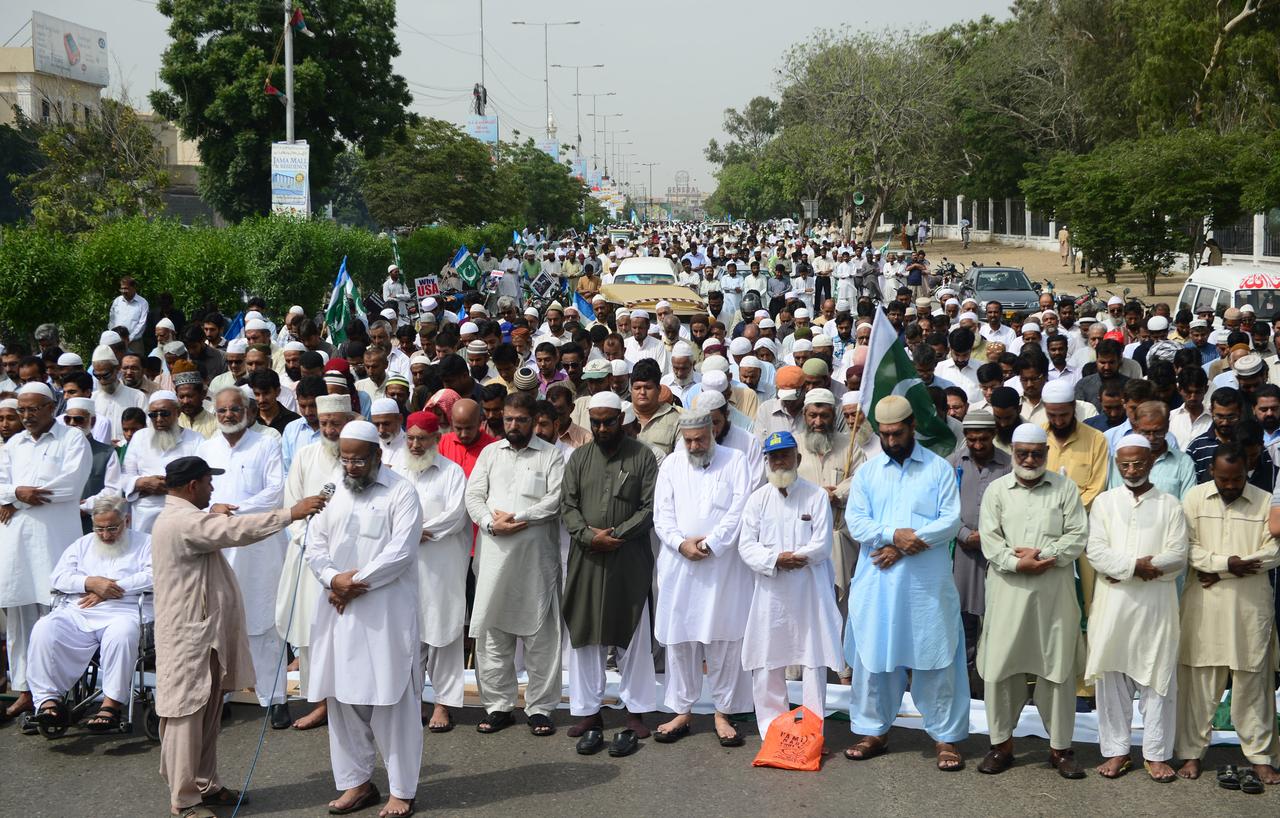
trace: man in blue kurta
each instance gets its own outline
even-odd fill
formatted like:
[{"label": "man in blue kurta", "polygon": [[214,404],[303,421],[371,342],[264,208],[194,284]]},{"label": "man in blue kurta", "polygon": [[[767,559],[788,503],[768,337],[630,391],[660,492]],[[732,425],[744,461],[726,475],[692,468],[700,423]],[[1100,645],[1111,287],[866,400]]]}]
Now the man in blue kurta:
[{"label": "man in blue kurta", "polygon": [[844,655],[853,673],[850,704],[851,728],[860,739],[844,753],[851,760],[869,759],[887,750],[887,735],[901,704],[910,669],[913,701],[923,716],[924,728],[935,741],[939,770],[961,770],[965,762],[954,744],[968,737],[969,690],[961,616],[948,545],[960,528],[960,500],[954,471],[944,459],[923,448],[914,438],[915,425],[910,403],[901,396],[886,396],[874,407],[882,453],[859,469],[852,481],[846,512],[849,534],[861,544],[861,552],[850,588]]}]

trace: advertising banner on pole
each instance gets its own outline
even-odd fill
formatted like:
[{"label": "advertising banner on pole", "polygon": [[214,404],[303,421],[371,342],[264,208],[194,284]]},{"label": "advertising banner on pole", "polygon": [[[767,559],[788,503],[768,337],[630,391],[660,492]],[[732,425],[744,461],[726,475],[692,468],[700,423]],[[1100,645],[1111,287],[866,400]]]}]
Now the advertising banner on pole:
[{"label": "advertising banner on pole", "polygon": [[38,12],[32,12],[32,44],[35,71],[104,87],[109,84],[109,66],[106,33]]},{"label": "advertising banner on pole", "polygon": [[306,142],[295,141],[294,143],[276,142],[272,144],[271,163],[271,212],[307,217],[310,212],[309,183],[309,147]]},{"label": "advertising banner on pole", "polygon": [[465,131],[468,135],[482,142],[495,145],[498,141],[499,125],[497,116],[470,115],[467,119]]},{"label": "advertising banner on pole", "polygon": [[537,141],[537,147],[549,156],[556,162],[559,162],[559,154],[560,148],[558,140],[554,139],[543,139]]}]

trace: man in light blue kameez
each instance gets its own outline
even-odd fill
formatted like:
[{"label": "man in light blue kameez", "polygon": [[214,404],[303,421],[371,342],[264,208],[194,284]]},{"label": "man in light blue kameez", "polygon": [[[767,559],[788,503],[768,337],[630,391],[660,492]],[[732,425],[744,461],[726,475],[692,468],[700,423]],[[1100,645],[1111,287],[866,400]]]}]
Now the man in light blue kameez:
[{"label": "man in light blue kameez", "polygon": [[887,734],[899,710],[910,672],[913,700],[936,747],[938,769],[948,771],[963,769],[964,761],[954,744],[967,738],[970,693],[958,593],[953,580],[949,544],[960,528],[960,503],[955,473],[945,460],[916,443],[911,405],[901,396],[887,396],[874,407],[882,453],[859,469],[853,478],[846,511],[849,535],[862,546],[850,589],[844,654],[853,674],[850,698],[851,728],[860,740],[844,754],[853,761],[875,757],[887,750]]}]

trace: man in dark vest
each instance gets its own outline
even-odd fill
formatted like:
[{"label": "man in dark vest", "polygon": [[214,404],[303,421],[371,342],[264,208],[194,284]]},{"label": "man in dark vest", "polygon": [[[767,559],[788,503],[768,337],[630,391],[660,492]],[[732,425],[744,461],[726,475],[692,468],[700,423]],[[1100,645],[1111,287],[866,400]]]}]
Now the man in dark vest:
[{"label": "man in dark vest", "polygon": [[67,400],[65,413],[62,417],[63,422],[81,431],[85,436],[91,451],[91,471],[82,493],[80,506],[82,530],[84,534],[90,534],[92,527],[92,510],[94,499],[100,494],[122,494],[121,466],[115,448],[93,438],[91,433],[95,422],[95,405],[93,400],[88,398],[72,398]]}]

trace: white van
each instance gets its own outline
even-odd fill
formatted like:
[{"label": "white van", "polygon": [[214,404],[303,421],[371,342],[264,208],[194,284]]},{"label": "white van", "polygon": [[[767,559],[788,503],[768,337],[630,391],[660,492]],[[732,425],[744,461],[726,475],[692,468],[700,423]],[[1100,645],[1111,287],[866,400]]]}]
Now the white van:
[{"label": "white van", "polygon": [[1280,314],[1280,270],[1240,264],[1200,267],[1186,280],[1178,299],[1177,310],[1188,309],[1193,312],[1210,304],[1219,322],[1225,310],[1230,306],[1238,307],[1251,304],[1259,321],[1270,323]]}]

